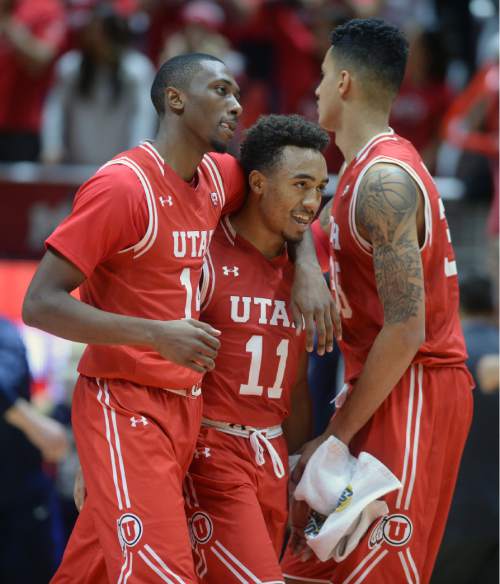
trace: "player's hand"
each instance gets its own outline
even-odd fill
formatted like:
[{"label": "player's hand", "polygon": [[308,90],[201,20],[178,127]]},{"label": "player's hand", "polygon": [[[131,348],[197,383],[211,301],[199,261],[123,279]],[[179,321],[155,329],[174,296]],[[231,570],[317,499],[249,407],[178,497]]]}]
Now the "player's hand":
[{"label": "player's hand", "polygon": [[314,325],[316,322],[317,338],[317,354],[322,355],[333,350],[334,334],[340,341],[341,335],[341,324],[340,317],[323,275],[317,266],[309,266],[297,263],[295,267],[295,276],[292,291],[292,313],[298,335],[304,327],[306,332],[306,350],[312,353],[314,346]]},{"label": "player's hand", "polygon": [[217,354],[220,344],[218,337],[221,333],[208,324],[192,319],[157,322],[154,334],[153,346],[165,359],[198,372],[203,373],[214,368]]},{"label": "player's hand", "polygon": [[301,478],[307,464],[309,460],[314,453],[317,449],[327,438],[327,436],[321,435],[316,438],[304,444],[302,448],[298,452],[302,455],[291,473],[290,480],[292,484],[293,491],[298,484]]},{"label": "player's hand", "polygon": [[304,501],[299,501],[294,498],[292,498],[290,506],[290,525],[291,529],[290,540],[290,544],[292,553],[297,556],[303,561],[306,561],[314,554],[307,544],[307,541],[304,533],[304,529],[307,524],[311,510],[308,504]]},{"label": "player's hand", "polygon": [[86,495],[86,488],[81,467],[79,466],[77,471],[75,475],[74,487],[73,491],[74,501],[78,511],[80,512],[83,506]]},{"label": "player's hand", "polygon": [[38,430],[38,445],[41,451],[42,457],[47,461],[53,463],[59,462],[65,457],[69,450],[69,442],[66,430],[62,424],[48,417],[42,416]]}]

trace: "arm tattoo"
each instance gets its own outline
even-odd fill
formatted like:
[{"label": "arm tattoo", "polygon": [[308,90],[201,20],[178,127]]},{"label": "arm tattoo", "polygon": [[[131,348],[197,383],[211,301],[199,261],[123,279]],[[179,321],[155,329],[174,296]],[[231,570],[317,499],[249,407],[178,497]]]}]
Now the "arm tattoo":
[{"label": "arm tattoo", "polygon": [[413,181],[405,171],[397,167],[384,167],[378,166],[368,172],[361,182],[356,209],[356,221],[369,235],[373,249],[373,263],[379,296],[383,306],[385,323],[402,323],[417,315],[423,292],[422,269],[416,227],[416,214],[418,206],[418,191]]}]

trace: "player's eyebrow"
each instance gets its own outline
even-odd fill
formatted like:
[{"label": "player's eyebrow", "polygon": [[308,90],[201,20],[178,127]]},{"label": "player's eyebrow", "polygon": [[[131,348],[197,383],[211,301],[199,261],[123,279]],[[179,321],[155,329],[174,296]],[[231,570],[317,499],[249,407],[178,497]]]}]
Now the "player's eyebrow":
[{"label": "player's eyebrow", "polygon": [[[312,181],[317,180],[313,176],[306,173],[300,173],[293,176],[293,179],[299,179],[299,178],[303,179],[307,179]],[[325,178],[322,182],[322,184],[326,184],[329,182],[329,178]]]}]

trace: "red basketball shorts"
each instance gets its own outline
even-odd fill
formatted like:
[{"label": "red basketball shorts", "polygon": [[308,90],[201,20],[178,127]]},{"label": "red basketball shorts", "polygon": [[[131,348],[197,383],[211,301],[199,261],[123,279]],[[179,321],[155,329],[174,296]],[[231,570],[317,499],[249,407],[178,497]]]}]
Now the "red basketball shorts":
[{"label": "red basketball shorts", "polygon": [[272,444],[285,466],[285,476],[277,478],[268,451],[264,450],[264,464],[259,466],[256,462],[256,454],[248,438],[225,434],[216,429],[202,426],[193,461],[186,479],[185,489],[186,507],[191,534],[196,571],[202,584],[280,584],[284,582],[278,559],[282,551],[287,517],[288,478],[287,467],[287,448],[283,435],[271,439]]},{"label": "red basketball shorts", "polygon": [[429,582],[446,523],[463,449],[472,417],[472,384],[470,375],[465,368],[427,368],[413,364],[367,425],[356,435],[350,445],[351,453],[356,456],[362,451],[367,451],[383,462],[401,480],[402,488],[387,495],[385,499],[390,512],[371,526],[354,551],[342,563],[321,562],[315,558],[302,563],[288,548],[282,561],[282,569],[289,583],[308,582],[330,584],[425,584]]},{"label": "red basketball shorts", "polygon": [[52,582],[78,584],[139,583],[196,584],[182,490],[182,483],[193,454],[201,421],[202,400],[179,395],[157,388],[142,387],[125,381],[93,379],[81,376],[76,385],[72,409],[73,428],[87,491],[87,497],[67,546],[62,563]]}]

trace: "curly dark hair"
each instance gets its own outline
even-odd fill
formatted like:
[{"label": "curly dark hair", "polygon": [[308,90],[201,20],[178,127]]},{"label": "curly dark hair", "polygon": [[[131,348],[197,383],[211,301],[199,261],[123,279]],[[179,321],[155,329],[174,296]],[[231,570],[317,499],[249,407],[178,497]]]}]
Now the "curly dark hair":
[{"label": "curly dark hair", "polygon": [[342,63],[357,69],[371,80],[381,84],[392,93],[397,94],[404,76],[408,53],[408,42],[400,30],[380,19],[369,18],[367,19],[354,19],[334,29],[331,37],[332,49],[336,58]]},{"label": "curly dark hair", "polygon": [[247,132],[244,140],[240,147],[240,161],[247,175],[253,170],[266,171],[270,170],[280,161],[283,149],[287,146],[295,146],[315,150],[321,152],[329,145],[329,135],[317,125],[298,115],[273,115],[261,116],[258,120]]},{"label": "curly dark hair", "polygon": [[203,53],[188,53],[173,57],[162,64],[156,75],[151,88],[151,98],[154,106],[160,118],[165,114],[164,99],[164,92],[167,87],[171,86],[180,89],[186,89],[193,77],[201,68],[202,61],[217,61],[223,63],[222,60],[212,55]]}]

